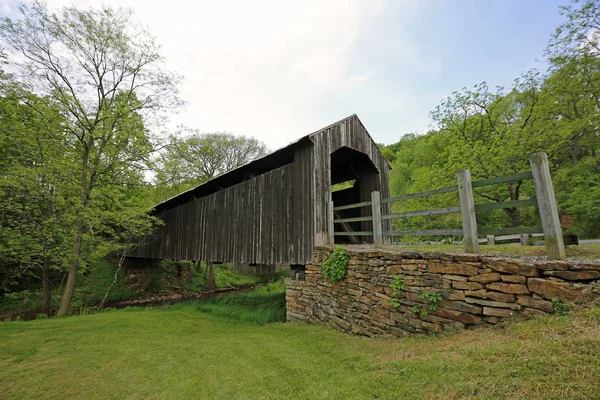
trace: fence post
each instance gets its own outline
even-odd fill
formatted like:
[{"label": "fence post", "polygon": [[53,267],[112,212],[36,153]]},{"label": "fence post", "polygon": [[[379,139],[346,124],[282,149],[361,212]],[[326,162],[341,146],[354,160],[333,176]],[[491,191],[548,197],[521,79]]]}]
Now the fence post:
[{"label": "fence post", "polygon": [[479,247],[476,218],[471,181],[470,170],[462,170],[457,173],[459,194],[463,231],[463,239],[465,252],[470,253],[479,253]]},{"label": "fence post", "polygon": [[548,260],[558,260],[566,258],[561,226],[549,168],[547,154],[543,152],[539,152],[530,155],[530,161],[538,206],[545,240]]},{"label": "fence post", "polygon": [[490,245],[495,245],[495,236],[493,235],[487,235],[487,244]]},{"label": "fence post", "polygon": [[371,193],[372,209],[373,231],[373,243],[375,247],[380,247],[383,242],[381,212],[380,193],[379,191],[375,191]]},{"label": "fence post", "polygon": [[334,211],[334,204],[332,200],[331,199],[328,203],[328,243],[329,245],[333,245],[335,244],[334,225],[334,220],[335,216]]}]

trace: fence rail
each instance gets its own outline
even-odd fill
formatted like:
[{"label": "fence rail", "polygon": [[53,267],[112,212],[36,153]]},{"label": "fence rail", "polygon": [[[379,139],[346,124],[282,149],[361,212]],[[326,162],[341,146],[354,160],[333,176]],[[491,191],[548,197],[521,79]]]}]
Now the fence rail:
[{"label": "fence rail", "polygon": [[[457,175],[457,185],[411,194],[381,199],[378,191],[372,192],[370,201],[334,207],[331,201],[329,208],[329,241],[333,245],[335,236],[373,236],[373,245],[380,246],[383,242],[383,236],[393,236],[414,235],[418,236],[441,235],[462,235],[466,252],[477,253],[479,249],[479,235],[500,235],[544,233],[548,259],[564,259],[565,253],[561,227],[549,170],[547,155],[543,153],[535,153],[530,156],[531,171],[511,175],[476,181],[472,181],[468,170],[459,171]],[[478,228],[475,212],[498,209],[529,207],[538,206],[542,223],[542,227]],[[516,200],[492,203],[474,204],[473,189],[506,182],[533,179],[536,196],[525,200]],[[389,230],[383,232],[383,221],[388,220],[420,216],[441,215],[451,213],[461,213],[462,229]],[[381,214],[381,204],[390,203],[426,197],[453,192],[459,192],[460,206],[398,213]],[[373,221],[373,231],[345,232],[334,232],[334,224],[356,222]],[[335,218],[335,211],[339,211],[371,206],[372,216],[345,218]]]}]

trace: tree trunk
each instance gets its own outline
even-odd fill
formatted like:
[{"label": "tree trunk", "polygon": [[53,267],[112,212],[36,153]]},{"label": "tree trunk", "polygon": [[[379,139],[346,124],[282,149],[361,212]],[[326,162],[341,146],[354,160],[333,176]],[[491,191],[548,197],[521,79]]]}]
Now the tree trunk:
[{"label": "tree trunk", "polygon": [[51,286],[50,288],[50,273],[51,257],[48,255],[46,255],[43,262],[42,269],[43,298],[43,313],[50,317]]},{"label": "tree trunk", "polygon": [[70,267],[64,293],[62,298],[61,305],[56,316],[60,317],[67,316],[69,313],[73,296],[76,283],[77,275],[80,259],[82,239],[84,228],[84,222],[81,216],[77,222],[77,226],[73,249],[73,256],[70,263]]},{"label": "tree trunk", "polygon": [[111,290],[118,280],[118,275],[120,271],[122,268],[127,253],[127,249],[124,249],[121,256],[119,260],[118,266],[114,273],[113,280],[107,289],[107,290],[98,308],[102,309],[103,308],[106,301]]}]

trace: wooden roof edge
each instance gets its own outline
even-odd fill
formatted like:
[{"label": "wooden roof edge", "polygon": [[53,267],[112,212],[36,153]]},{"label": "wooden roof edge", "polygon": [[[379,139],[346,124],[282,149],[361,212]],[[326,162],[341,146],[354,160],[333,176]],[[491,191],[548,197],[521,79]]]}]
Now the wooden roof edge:
[{"label": "wooden roof edge", "polygon": [[244,169],[249,169],[269,158],[275,158],[279,152],[279,154],[294,147],[298,146],[307,139],[312,142],[311,137],[345,121],[354,118],[356,118],[364,129],[368,136],[379,152],[381,156],[386,162],[389,168],[391,169],[391,165],[383,155],[377,146],[377,145],[356,113],[355,113],[325,127],[311,133],[303,136],[285,146],[275,150],[266,155],[216,177],[213,178],[208,181],[176,195],[159,203],[152,207],[155,210],[166,207],[173,203],[177,203],[182,197],[193,195],[194,192],[207,185],[211,185],[220,180],[224,181],[228,178]]},{"label": "wooden roof edge", "polygon": [[372,137],[365,126],[360,119],[356,113],[353,114],[323,128],[308,135],[311,137],[320,133],[353,118],[357,120],[363,128],[367,134],[372,143],[377,149],[377,150],[388,166],[391,171],[392,167],[388,160],[384,156],[377,145],[377,144]]}]

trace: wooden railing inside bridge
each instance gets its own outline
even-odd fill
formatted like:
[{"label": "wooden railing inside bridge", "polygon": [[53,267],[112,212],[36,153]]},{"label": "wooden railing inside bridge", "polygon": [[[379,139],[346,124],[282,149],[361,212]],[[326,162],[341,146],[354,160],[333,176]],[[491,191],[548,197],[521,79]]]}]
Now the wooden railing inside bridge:
[{"label": "wooden railing inside bridge", "polygon": [[[530,156],[531,170],[518,174],[477,181],[471,181],[470,171],[464,170],[458,172],[456,185],[423,192],[381,199],[379,191],[372,192],[370,201],[334,207],[333,201],[329,203],[328,218],[328,240],[330,244],[334,243],[335,236],[372,236],[374,247],[383,246],[384,237],[411,235],[424,236],[447,235],[463,235],[464,250],[469,253],[477,253],[479,249],[478,235],[526,234],[543,233],[547,252],[548,259],[565,259],[565,252],[561,225],[557,207],[546,153],[535,153]],[[476,211],[525,207],[538,206],[542,226],[534,227],[477,228]],[[536,196],[528,199],[493,203],[475,204],[472,189],[507,182],[533,179]],[[462,229],[394,230],[383,231],[383,221],[409,217],[447,214],[450,213],[461,213]],[[437,195],[458,191],[460,202],[459,206],[409,212],[382,214],[381,204],[398,202]],[[373,221],[373,231],[351,231],[346,228],[344,232],[335,232],[334,224],[346,224],[363,221]],[[371,207],[372,216],[345,218],[337,218],[335,212],[359,207]]]}]

